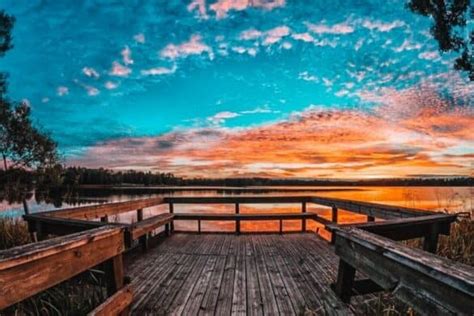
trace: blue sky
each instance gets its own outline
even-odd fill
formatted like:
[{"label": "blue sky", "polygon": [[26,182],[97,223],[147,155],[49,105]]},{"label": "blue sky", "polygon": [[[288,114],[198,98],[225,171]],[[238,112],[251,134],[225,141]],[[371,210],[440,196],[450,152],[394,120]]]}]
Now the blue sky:
[{"label": "blue sky", "polygon": [[[193,151],[175,153],[173,158],[159,158],[159,153],[141,152],[142,148],[134,143],[150,139],[169,142],[169,149],[177,147],[170,139],[183,139],[179,145],[195,140],[189,134],[212,130],[212,137],[199,140],[226,147],[229,136],[293,121],[295,117],[335,111],[381,117],[380,111],[391,116],[401,116],[407,109],[396,103],[406,97],[417,106],[439,108],[441,104],[459,108],[463,117],[472,118],[473,87],[463,74],[452,71],[453,55],[439,53],[435,42],[429,33],[430,19],[410,13],[402,1],[293,1],[289,0],[149,1],[97,1],[2,0],[1,8],[15,16],[14,47],[0,62],[0,68],[10,74],[9,94],[12,98],[29,100],[36,123],[53,134],[67,160],[92,166],[103,165],[115,168],[139,167],[150,170],[168,170],[176,172],[179,167],[189,167],[198,163],[205,173],[216,163]],[[468,155],[473,153],[472,138],[457,136],[441,149],[420,149],[416,154],[427,154],[431,162],[439,162],[446,155]],[[263,156],[255,158],[253,164],[273,164],[270,172],[244,164],[245,174],[306,176],[318,173],[278,173],[277,161]],[[124,141],[130,149],[119,161],[102,156],[99,160],[97,152],[113,154],[104,150]],[[421,145],[402,140],[408,134],[423,131],[400,132],[393,146],[411,153]],[[456,161],[457,168],[437,168],[438,173],[467,173],[467,157]],[[145,161],[132,161],[133,154],[155,158]],[[223,165],[222,176],[237,174]],[[231,166],[239,159],[228,152]],[[369,176],[388,175],[384,172],[370,171]],[[409,96],[414,90],[427,95]],[[406,120],[393,124],[406,127]]]}]

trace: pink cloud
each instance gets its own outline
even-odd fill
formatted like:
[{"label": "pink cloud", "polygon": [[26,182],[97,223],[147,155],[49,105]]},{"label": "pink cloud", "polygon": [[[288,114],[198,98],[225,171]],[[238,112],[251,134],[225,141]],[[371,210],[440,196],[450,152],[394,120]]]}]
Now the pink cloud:
[{"label": "pink cloud", "polygon": [[290,33],[290,29],[286,26],[281,26],[268,30],[265,34],[265,38],[263,42],[263,45],[271,45],[278,42],[283,38],[289,35]]},{"label": "pink cloud", "polygon": [[304,33],[297,33],[292,35],[292,38],[296,40],[300,40],[306,42],[313,42],[314,40],[313,36],[306,32]]},{"label": "pink cloud", "polygon": [[314,33],[319,34],[348,34],[354,32],[354,27],[345,22],[337,24],[332,25],[306,23],[308,29]]},{"label": "pink cloud", "polygon": [[206,18],[207,16],[206,4],[206,0],[194,0],[187,6],[187,10],[190,12],[197,11],[198,15],[203,18]]},{"label": "pink cloud", "polygon": [[222,18],[226,17],[229,11],[233,10],[237,11],[241,11],[246,9],[250,7],[260,8],[268,10],[271,10],[275,8],[285,6],[285,0],[219,0],[209,7],[211,10],[215,11],[217,18]]},{"label": "pink cloud", "polygon": [[260,31],[255,29],[247,29],[249,30],[242,31],[240,34],[240,39],[245,40],[254,40],[259,38],[264,34]]},{"label": "pink cloud", "polygon": [[127,77],[132,71],[131,69],[123,65],[116,61],[114,61],[112,65],[112,68],[110,72],[111,75],[123,77]]},{"label": "pink cloud", "polygon": [[169,44],[161,50],[160,55],[161,57],[171,59],[173,60],[178,58],[185,57],[192,55],[199,55],[205,53],[207,53],[212,60],[213,56],[213,52],[211,48],[202,42],[202,36],[194,34],[196,35],[192,35],[189,41],[178,44]]}]

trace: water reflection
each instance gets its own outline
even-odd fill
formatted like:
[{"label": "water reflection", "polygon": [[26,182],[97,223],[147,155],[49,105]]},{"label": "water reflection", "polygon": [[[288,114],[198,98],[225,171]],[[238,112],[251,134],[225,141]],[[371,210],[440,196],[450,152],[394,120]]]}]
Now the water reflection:
[{"label": "water reflection", "polygon": [[[82,205],[89,205],[107,202],[116,202],[156,196],[207,196],[284,195],[288,196],[303,195],[315,195],[379,203],[430,210],[453,212],[472,212],[473,206],[473,188],[465,187],[351,187],[344,188],[338,187],[306,187],[302,188],[292,187],[277,187],[272,189],[267,188],[226,190],[214,188],[205,190],[196,188],[189,190],[152,189],[148,188],[108,189],[89,189],[77,191],[72,194],[51,197],[37,192],[26,196],[31,212],[35,213],[55,209],[65,208]],[[285,213],[301,211],[301,204],[245,204],[240,206],[241,213]],[[184,212],[235,213],[234,205],[221,205],[217,204],[205,205],[191,205],[179,204],[174,207],[175,213]],[[261,221],[255,222],[245,221],[241,223],[241,231],[279,231],[278,221]],[[21,201],[3,201],[0,205],[0,216],[20,216],[24,213]],[[214,222],[202,222],[202,231],[235,231],[235,224],[231,222]],[[366,222],[366,216],[349,212],[339,211],[339,219],[341,223],[360,222]],[[330,219],[331,215],[329,208],[309,203],[306,210],[317,213],[324,218]],[[111,217],[111,221],[127,223],[133,223],[136,219],[135,211]],[[197,221],[180,221],[175,224],[176,230],[197,230]],[[161,205],[145,209],[144,216],[148,217],[168,211],[168,205]],[[301,229],[301,220],[284,221],[284,231],[296,231]],[[319,230],[324,235],[321,225],[308,221],[306,226],[313,231]]]}]

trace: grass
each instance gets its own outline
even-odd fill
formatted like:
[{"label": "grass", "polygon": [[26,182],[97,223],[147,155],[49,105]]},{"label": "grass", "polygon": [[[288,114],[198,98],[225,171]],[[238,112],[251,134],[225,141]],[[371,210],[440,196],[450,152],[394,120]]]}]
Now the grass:
[{"label": "grass", "polygon": [[6,249],[25,244],[32,242],[31,237],[28,231],[27,223],[20,218],[11,218],[5,217],[0,219],[0,250]]}]

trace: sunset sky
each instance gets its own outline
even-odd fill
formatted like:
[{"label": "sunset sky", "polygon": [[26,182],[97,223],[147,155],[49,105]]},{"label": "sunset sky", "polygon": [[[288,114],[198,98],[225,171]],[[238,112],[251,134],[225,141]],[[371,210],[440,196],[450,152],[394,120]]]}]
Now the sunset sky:
[{"label": "sunset sky", "polygon": [[364,0],[351,1],[241,0],[112,1],[2,0],[0,8],[15,16],[14,47],[0,62],[0,70],[9,72],[9,94],[12,99],[29,101],[36,124],[49,132],[58,142],[66,164],[117,169],[135,169],[175,173],[180,176],[222,177],[233,176],[361,178],[449,175],[471,175],[474,167],[474,83],[470,83],[464,74],[452,70],[454,54],[439,54],[436,42],[429,33],[430,20],[410,12],[402,0],[386,1]]}]

